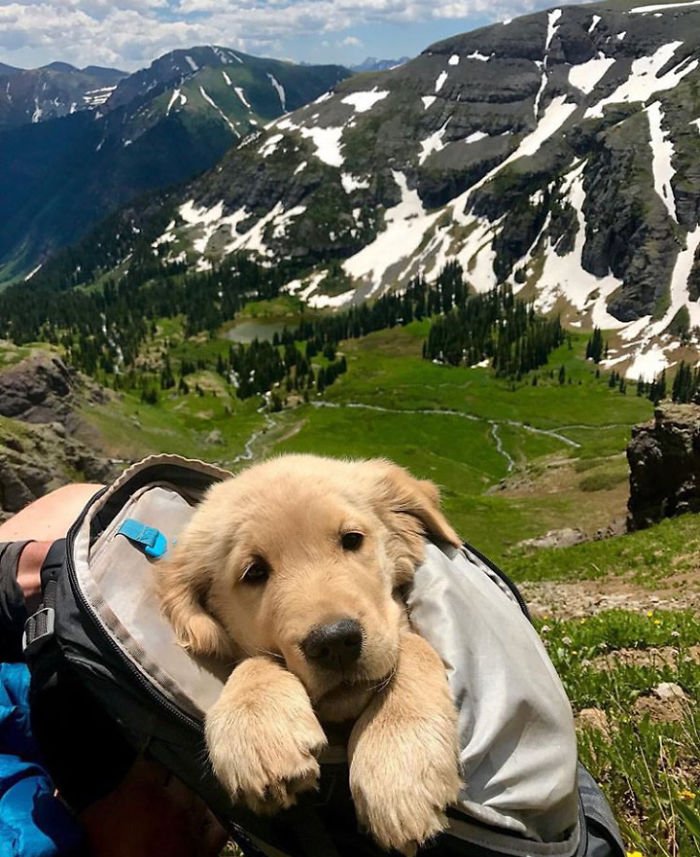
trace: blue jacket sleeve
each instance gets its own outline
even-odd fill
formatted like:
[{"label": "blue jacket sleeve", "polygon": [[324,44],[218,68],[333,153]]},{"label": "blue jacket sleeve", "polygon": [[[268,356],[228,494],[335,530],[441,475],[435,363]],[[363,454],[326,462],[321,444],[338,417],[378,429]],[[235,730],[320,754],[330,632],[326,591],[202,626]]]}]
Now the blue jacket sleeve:
[{"label": "blue jacket sleeve", "polygon": [[81,838],[79,827],[64,804],[54,796],[54,788],[48,776],[39,763],[39,754],[31,733],[29,710],[29,671],[23,663],[0,663],[0,857],[56,857],[80,852]]}]

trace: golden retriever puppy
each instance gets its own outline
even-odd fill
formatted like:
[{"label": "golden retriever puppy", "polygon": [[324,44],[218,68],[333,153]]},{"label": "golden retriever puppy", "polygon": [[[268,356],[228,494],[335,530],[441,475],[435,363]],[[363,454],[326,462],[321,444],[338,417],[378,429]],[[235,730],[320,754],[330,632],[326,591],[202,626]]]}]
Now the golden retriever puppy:
[{"label": "golden retriever puppy", "polygon": [[305,455],[290,455],[266,461],[210,488],[170,555],[158,568],[158,585],[163,608],[181,643],[195,654],[220,656],[237,664],[206,720],[206,739],[214,771],[232,797],[261,813],[291,806],[300,792],[315,788],[319,774],[318,754],[327,742],[322,723],[353,721],[348,748],[351,790],[358,818],[383,848],[410,852],[446,827],[444,809],[459,796],[456,713],[449,693],[444,665],[431,647],[410,628],[398,589],[409,581],[423,557],[426,535],[456,546],[461,542],[442,514],[435,486],[384,460],[348,461]]}]

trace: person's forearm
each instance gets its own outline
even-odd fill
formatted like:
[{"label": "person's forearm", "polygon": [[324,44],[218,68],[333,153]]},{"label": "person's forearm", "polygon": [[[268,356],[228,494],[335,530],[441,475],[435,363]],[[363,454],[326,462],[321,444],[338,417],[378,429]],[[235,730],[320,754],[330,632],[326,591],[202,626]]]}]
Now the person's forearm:
[{"label": "person's forearm", "polygon": [[19,558],[17,574],[17,581],[24,594],[27,612],[31,614],[36,608],[41,600],[41,580],[40,576],[41,568],[47,553],[52,543],[48,541],[40,541],[38,542],[31,542],[25,546]]}]

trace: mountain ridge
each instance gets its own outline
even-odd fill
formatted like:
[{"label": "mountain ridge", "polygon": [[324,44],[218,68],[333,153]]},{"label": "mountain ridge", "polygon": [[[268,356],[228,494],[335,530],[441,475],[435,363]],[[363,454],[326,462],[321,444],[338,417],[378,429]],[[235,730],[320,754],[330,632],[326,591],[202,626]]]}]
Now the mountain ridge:
[{"label": "mountain ridge", "polygon": [[[179,212],[157,245],[161,254],[169,241],[201,270],[232,251],[249,251],[268,263],[296,259],[312,268],[310,274],[288,286],[315,306],[338,306],[402,287],[419,272],[433,279],[448,259],[458,258],[478,291],[508,281],[545,311],[560,311],[569,325],[619,330],[611,359],[625,364],[631,376],[654,375],[697,339],[700,220],[700,72],[700,5],[692,3],[645,6],[618,3],[560,7],[442,40],[402,67],[348,79],[331,95],[282,118],[227,154],[219,165],[181,193]],[[330,261],[340,261],[348,288],[323,291]]]},{"label": "mountain ridge", "polygon": [[56,61],[35,69],[20,69],[0,63],[0,131],[33,123],[45,122],[51,119],[60,118],[82,110],[93,110],[107,99],[118,83],[128,73],[115,69],[89,66],[81,70],[68,63]]},{"label": "mountain ridge", "polygon": [[148,68],[123,79],[92,108],[43,122],[27,123],[0,132],[0,159],[10,167],[0,175],[0,213],[7,225],[0,236],[0,281],[25,276],[57,249],[75,241],[106,214],[145,192],[171,187],[211,167],[229,147],[265,123],[323,93],[351,72],[338,66],[299,66],[208,46],[165,54]]}]

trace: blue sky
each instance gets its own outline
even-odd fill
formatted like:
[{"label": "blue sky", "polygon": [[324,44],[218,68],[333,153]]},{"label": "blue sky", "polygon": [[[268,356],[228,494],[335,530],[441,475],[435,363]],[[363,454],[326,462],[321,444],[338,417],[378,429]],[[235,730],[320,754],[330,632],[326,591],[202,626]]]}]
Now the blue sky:
[{"label": "blue sky", "polygon": [[490,23],[552,6],[545,0],[433,0],[247,0],[8,0],[0,0],[0,62],[22,67],[34,67],[59,59],[80,66],[95,64],[118,67],[130,71],[147,65],[156,57],[174,48],[213,43],[256,54],[309,62],[358,63],[369,55],[385,58],[415,55],[434,41]]}]

